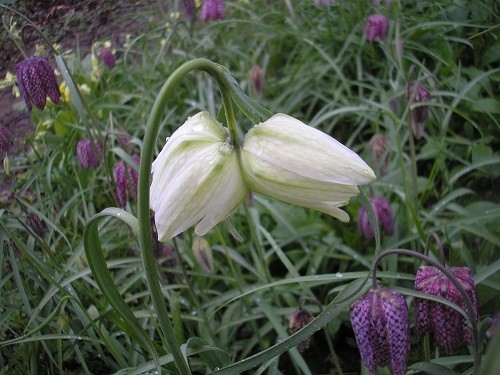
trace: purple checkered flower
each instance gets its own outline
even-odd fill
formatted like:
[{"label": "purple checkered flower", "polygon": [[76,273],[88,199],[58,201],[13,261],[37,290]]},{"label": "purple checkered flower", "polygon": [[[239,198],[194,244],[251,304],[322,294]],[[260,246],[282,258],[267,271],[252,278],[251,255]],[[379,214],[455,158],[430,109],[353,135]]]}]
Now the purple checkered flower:
[{"label": "purple checkered flower", "polygon": [[102,155],[102,149],[100,145],[97,141],[94,141],[94,145],[97,155],[95,154],[93,149],[91,145],[91,140],[87,139],[83,139],[77,142],[76,151],[77,159],[80,165],[83,169],[94,168],[98,167],[100,163],[100,159]]},{"label": "purple checkered flower", "polygon": [[379,366],[389,365],[394,375],[405,375],[409,346],[408,310],[404,296],[383,287],[378,287],[371,290],[353,304],[350,309],[350,318],[363,364],[367,367],[371,375],[375,375]]},{"label": "purple checkered flower", "polygon": [[110,48],[104,47],[99,48],[99,53],[102,63],[111,69],[115,67],[116,63],[116,57],[115,55]]},{"label": "purple checkered flower", "polygon": [[[415,334],[419,338],[428,332],[432,332],[438,345],[447,354],[451,354],[458,345],[464,340],[469,344],[473,344],[473,333],[467,324],[467,320],[457,311],[450,307],[440,303],[415,297],[414,306]],[[458,290],[451,280],[438,269],[432,266],[421,266],[417,272],[414,286],[415,290],[421,292],[431,295],[441,297],[456,304],[467,312],[466,304]],[[472,273],[470,269],[466,267],[450,267],[449,270],[458,280],[462,285],[472,302],[477,319],[477,297]]]},{"label": "purple checkered flower", "polygon": [[60,93],[53,67],[47,58],[35,56],[18,63],[15,69],[19,88],[28,109],[31,112],[33,104],[42,111],[45,107],[48,96],[54,104],[60,104]]},{"label": "purple checkered flower", "polygon": [[[423,135],[425,122],[429,117],[429,108],[426,106],[419,106],[411,109],[412,123],[412,130],[414,135],[416,139],[420,139]],[[414,84],[412,83],[407,85],[407,97],[410,105],[414,104],[423,103],[429,102],[430,98],[430,93],[428,89],[424,85],[420,84]]]},{"label": "purple checkered flower", "polygon": [[376,14],[368,17],[366,22],[364,26],[365,33],[368,40],[371,44],[377,37],[380,42],[384,42],[387,32],[387,19],[384,15],[380,14]]},{"label": "purple checkered flower", "polygon": [[[118,162],[114,167],[113,175],[116,187],[118,202],[122,208],[126,205],[127,199],[137,196],[138,172],[134,168],[130,166],[126,166],[124,160]],[[133,155],[132,158],[138,167],[140,163],[140,159],[139,155]]]},{"label": "purple checkered flower", "polygon": [[[371,198],[370,201],[376,216],[381,229],[385,234],[389,236],[393,235],[394,229],[394,217],[392,208],[389,201],[383,196],[375,198]],[[359,229],[365,238],[369,239],[374,237],[374,233],[367,214],[364,208],[360,207],[359,211],[358,224]]]},{"label": "purple checkered flower", "polygon": [[[312,314],[306,309],[302,308],[297,308],[299,309],[294,310],[292,314],[290,315],[289,320],[289,329],[292,334],[296,333],[303,328],[313,320]],[[297,349],[302,352],[309,347],[310,342],[309,338],[297,345]]]},{"label": "purple checkered flower", "polygon": [[226,15],[224,5],[222,0],[205,0],[201,8],[200,19],[203,21],[218,20],[225,19]]}]

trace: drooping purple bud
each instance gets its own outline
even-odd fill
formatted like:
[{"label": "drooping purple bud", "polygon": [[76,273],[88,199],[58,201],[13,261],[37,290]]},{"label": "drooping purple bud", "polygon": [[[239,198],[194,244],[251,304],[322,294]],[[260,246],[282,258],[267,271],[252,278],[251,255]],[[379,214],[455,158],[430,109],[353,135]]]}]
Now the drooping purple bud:
[{"label": "drooping purple bud", "polygon": [[54,104],[60,104],[60,93],[53,67],[47,58],[35,56],[18,63],[15,69],[19,88],[28,109],[30,112],[33,104],[42,111],[45,107],[48,96]]},{"label": "drooping purple bud", "polygon": [[[380,5],[381,1],[382,0],[372,0],[373,5],[377,6]],[[385,0],[385,2],[388,6],[389,5],[391,4],[391,0]]]},{"label": "drooping purple bud", "polygon": [[224,5],[222,0],[205,0],[201,8],[200,19],[203,21],[218,20],[225,19],[226,15]]},{"label": "drooping purple bud", "polygon": [[29,213],[27,216],[27,221],[28,225],[33,231],[37,236],[42,237],[45,235],[47,228],[46,223],[39,218],[35,213]]},{"label": "drooping purple bud", "polygon": [[198,236],[194,238],[192,245],[192,250],[196,260],[198,264],[204,273],[209,275],[213,273],[214,266],[213,261],[213,254],[212,249],[209,243],[203,236]]},{"label": "drooping purple bud", "polygon": [[[297,308],[299,309],[294,310],[290,316],[288,320],[289,320],[289,329],[292,334],[296,333],[303,328],[313,320],[313,316],[307,309],[301,308]],[[308,339],[297,345],[297,349],[301,352],[308,348],[310,343],[310,339]]]},{"label": "drooping purple bud", "polygon": [[387,32],[387,19],[384,15],[380,14],[376,14],[368,17],[366,22],[364,26],[366,37],[371,44],[376,38],[378,38],[380,42],[384,42]]},{"label": "drooping purple bud", "polygon": [[257,95],[261,95],[263,93],[264,85],[264,73],[261,67],[257,65],[256,65],[251,68],[250,73],[252,85],[254,91]]},{"label": "drooping purple bud", "polygon": [[183,4],[185,12],[189,19],[193,19],[195,13],[196,7],[195,1],[193,0],[183,0]]},{"label": "drooping purple bud", "polygon": [[77,142],[76,151],[77,159],[80,165],[83,169],[94,168],[98,167],[100,163],[100,159],[102,155],[102,148],[96,139],[94,142],[95,151],[99,154],[96,155],[92,147],[90,139],[83,139]]},{"label": "drooping purple bud", "polygon": [[[415,334],[419,338],[428,332],[432,332],[437,344],[446,354],[450,354],[464,340],[469,344],[473,344],[473,331],[467,326],[467,321],[459,312],[448,306],[437,302],[419,298],[415,298],[414,303]],[[432,266],[421,266],[417,272],[414,286],[414,290],[431,295],[441,297],[457,305],[468,312],[465,302],[458,290],[451,280],[438,269]],[[448,267],[449,271],[456,277],[467,293],[471,301],[475,311],[476,319],[478,318],[476,291],[473,276],[471,270],[466,267]]]},{"label": "drooping purple bud", "polygon": [[99,53],[102,63],[111,69],[115,67],[116,63],[116,57],[110,48],[104,47],[99,48]]},{"label": "drooping purple bud", "polygon": [[[118,202],[122,208],[126,205],[127,200],[137,195],[138,174],[137,170],[130,166],[126,166],[123,160],[115,164],[113,173],[116,189]],[[140,159],[139,155],[133,155],[132,158],[138,167],[140,163]]]},{"label": "drooping purple bud", "polygon": [[386,174],[390,157],[390,151],[389,147],[390,139],[388,136],[377,134],[372,137],[370,141],[371,153],[373,161],[380,166],[380,174]]},{"label": "drooping purple bud", "polygon": [[[423,135],[425,122],[429,117],[429,108],[426,106],[421,106],[421,105],[414,108],[410,108],[412,119],[412,130],[414,135],[416,139],[420,139]],[[410,106],[414,104],[423,103],[429,102],[430,98],[430,93],[428,89],[424,85],[411,83],[407,85],[407,96]]]},{"label": "drooping purple bud", "polygon": [[[371,197],[370,202],[372,206],[376,217],[382,232],[389,236],[393,235],[394,229],[394,217],[392,209],[390,203],[386,198],[381,196],[382,197],[372,198]],[[362,234],[365,238],[369,239],[374,237],[374,233],[367,214],[364,208],[360,207],[359,211],[358,224],[359,229]]]},{"label": "drooping purple bud", "polygon": [[375,375],[379,366],[389,365],[394,375],[404,375],[409,351],[409,333],[407,304],[403,295],[378,286],[367,293],[350,307],[350,318],[363,364],[367,367],[371,375]]}]

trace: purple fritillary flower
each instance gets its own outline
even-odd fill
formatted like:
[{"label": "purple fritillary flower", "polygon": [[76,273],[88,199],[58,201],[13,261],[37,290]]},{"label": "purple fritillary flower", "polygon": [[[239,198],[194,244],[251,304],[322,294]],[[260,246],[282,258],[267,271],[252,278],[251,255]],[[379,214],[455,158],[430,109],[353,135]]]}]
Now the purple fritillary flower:
[{"label": "purple fritillary flower", "polygon": [[[420,298],[415,298],[414,303],[415,334],[419,338],[428,332],[432,332],[437,344],[446,354],[450,354],[464,340],[469,344],[473,344],[473,333],[467,324],[467,320],[458,312],[450,307],[440,303]],[[431,266],[421,266],[417,272],[414,286],[415,290],[431,295],[438,296],[456,304],[467,312],[468,311],[461,295],[456,287],[448,277],[435,267]],[[476,319],[478,318],[477,305],[477,297],[472,273],[470,269],[466,267],[448,267],[449,271],[457,278],[464,288],[472,302],[475,311]]]},{"label": "purple fritillary flower", "polygon": [[[424,129],[424,125],[425,121],[429,118],[429,108],[426,106],[418,106],[418,107],[411,109],[412,123],[412,130],[414,135],[416,139],[420,139],[423,135]],[[430,93],[426,86],[419,84],[412,84],[407,84],[407,97],[410,104],[423,103],[429,102],[430,98]]]},{"label": "purple fritillary flower", "polygon": [[27,216],[27,221],[28,225],[33,231],[36,235],[40,237],[44,237],[45,233],[46,233],[47,229],[46,223],[39,218],[35,213],[29,213]]},{"label": "purple fritillary flower", "polygon": [[[128,198],[136,197],[137,193],[138,177],[138,172],[134,168],[130,166],[126,166],[123,160],[114,165],[113,175],[116,187],[118,202],[122,208],[125,206]],[[132,158],[138,167],[140,164],[140,155],[133,155]]]},{"label": "purple fritillary flower", "polygon": [[387,18],[383,15],[379,14],[375,14],[368,17],[366,22],[364,26],[366,37],[371,44],[376,38],[378,38],[380,42],[384,42],[387,32]]},{"label": "purple fritillary flower", "polygon": [[217,20],[221,20],[226,18],[225,8],[222,0],[205,0],[201,8],[200,19],[203,21]]},{"label": "purple fritillary flower", "polygon": [[98,167],[100,163],[100,159],[102,155],[102,149],[100,145],[97,141],[94,141],[94,146],[96,151],[98,155],[95,154],[93,149],[91,145],[91,141],[88,139],[83,139],[77,142],[76,151],[77,159],[80,165],[83,169],[94,168]]},{"label": "purple fritillary flower", "polygon": [[[289,329],[292,334],[296,333],[303,328],[313,320],[312,314],[306,309],[303,308],[299,308],[295,310],[292,313],[289,318]],[[297,349],[302,352],[309,347],[310,342],[309,338],[297,345]]]},{"label": "purple fritillary flower", "polygon": [[327,6],[331,5],[335,3],[335,0],[314,0],[315,4],[318,5],[322,5]]},{"label": "purple fritillary flower", "polygon": [[389,147],[390,139],[388,136],[378,134],[373,136],[370,141],[371,152],[372,158],[375,163],[380,165],[380,174],[386,174],[390,157]]},{"label": "purple fritillary flower", "polygon": [[42,111],[45,107],[48,96],[54,104],[60,104],[60,93],[53,67],[47,58],[35,56],[23,61],[17,64],[15,69],[19,88],[28,109],[31,112],[33,104]]},{"label": "purple fritillary flower", "polygon": [[116,57],[113,53],[111,49],[106,47],[102,47],[99,49],[99,53],[102,63],[111,69],[115,67],[116,63]]},{"label": "purple fritillary flower", "polygon": [[[380,5],[381,1],[382,0],[372,0],[373,5],[377,6]],[[389,5],[391,4],[391,0],[385,0],[385,2],[388,6]]]},{"label": "purple fritillary flower", "polygon": [[350,309],[350,318],[363,364],[367,367],[371,375],[375,375],[379,366],[389,365],[394,375],[404,375],[409,351],[409,333],[407,304],[403,295],[382,287],[371,290],[353,304]]},{"label": "purple fritillary flower", "polygon": [[196,7],[195,1],[193,0],[183,0],[183,6],[187,16],[188,16],[189,19],[193,19],[195,13]]},{"label": "purple fritillary flower", "polygon": [[[382,197],[372,198],[370,200],[372,206],[378,222],[383,233],[389,236],[393,235],[394,229],[394,217],[392,208],[389,201],[386,198],[381,196]],[[360,207],[359,212],[358,222],[358,226],[360,231],[366,239],[374,238],[374,233],[367,214],[363,207]]]},{"label": "purple fritillary flower", "polygon": [[250,71],[251,80],[253,89],[254,91],[257,95],[261,95],[263,93],[264,87],[264,73],[261,67],[257,65],[254,65]]}]

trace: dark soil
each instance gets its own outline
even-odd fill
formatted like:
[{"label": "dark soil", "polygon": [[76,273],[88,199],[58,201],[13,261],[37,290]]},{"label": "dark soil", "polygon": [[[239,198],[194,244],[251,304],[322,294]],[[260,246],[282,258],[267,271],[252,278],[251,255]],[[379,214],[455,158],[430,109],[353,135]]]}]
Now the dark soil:
[{"label": "dark soil", "polygon": [[[138,32],[146,26],[150,17],[157,9],[157,2],[142,0],[81,0],[77,1],[67,0],[19,0],[10,5],[14,9],[29,19],[44,32],[51,42],[61,44],[63,51],[79,49],[81,53],[85,53],[95,41],[104,39],[118,41],[124,34]],[[14,139],[13,144],[19,145],[26,136],[33,128],[29,113],[14,110],[13,105],[23,99],[13,97],[11,87],[0,91],[0,125],[6,128]],[[4,78],[7,72],[14,72],[16,64],[24,59],[24,57],[3,27],[0,31],[0,78]],[[42,40],[34,29],[27,26],[23,34],[28,53],[33,54],[36,44],[43,44]],[[27,24],[23,18],[3,8],[0,8],[1,16],[16,21],[18,27]]]}]

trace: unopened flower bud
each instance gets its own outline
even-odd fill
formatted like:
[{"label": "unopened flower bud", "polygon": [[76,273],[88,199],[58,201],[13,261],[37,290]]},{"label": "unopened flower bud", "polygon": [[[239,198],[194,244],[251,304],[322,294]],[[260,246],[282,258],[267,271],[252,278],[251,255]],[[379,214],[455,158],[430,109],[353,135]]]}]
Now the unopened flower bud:
[{"label": "unopened flower bud", "polygon": [[[313,320],[313,316],[307,309],[303,308],[295,309],[288,319],[289,323],[289,329],[292,334],[296,333],[303,328]],[[310,338],[304,341],[297,345],[297,349],[301,352],[308,348],[310,343]]]},{"label": "unopened flower bud", "polygon": [[[429,102],[430,98],[430,93],[428,89],[424,85],[420,84],[407,84],[407,95],[408,101],[410,105],[410,109],[412,118],[412,130],[414,135],[416,139],[420,139],[423,135],[425,122],[429,117],[429,110],[428,106],[422,105],[418,105],[420,103],[425,103]],[[416,104],[417,106],[412,106]]]},{"label": "unopened flower bud", "polygon": [[194,238],[192,246],[192,250],[196,260],[197,260],[198,264],[204,273],[209,274],[213,273],[213,256],[212,249],[210,245],[207,240],[203,237],[198,236]]},{"label": "unopened flower bud", "polygon": [[500,310],[496,312],[496,313],[493,317],[491,324],[491,325],[486,332],[486,337],[491,340],[494,336],[496,334],[500,334],[500,327],[499,323],[500,319]]},{"label": "unopened flower bud", "polygon": [[[389,236],[393,235],[394,229],[394,218],[392,208],[389,201],[384,197],[379,197],[370,199],[370,201],[379,225],[383,233]],[[374,233],[367,214],[364,208],[360,207],[359,211],[358,226],[360,231],[365,238],[369,239],[374,237]]]},{"label": "unopened flower bud", "polygon": [[31,111],[33,103],[38,109],[44,110],[48,96],[54,104],[60,104],[60,94],[53,67],[47,58],[35,56],[22,61],[16,65],[16,74],[19,88],[29,111]]},{"label": "unopened flower bud", "polygon": [[377,367],[389,365],[393,375],[404,375],[409,351],[409,336],[408,313],[406,302],[402,294],[391,291],[383,286],[371,290],[353,304],[350,309],[350,318],[362,361],[372,375],[377,374]]},{"label": "unopened flower bud", "polygon": [[[415,332],[418,338],[431,331],[439,347],[441,347],[446,354],[450,354],[464,341],[471,345],[473,342],[473,333],[466,320],[459,312],[448,306],[437,302],[419,298],[415,298],[414,303],[414,310]],[[464,300],[453,282],[437,268],[432,266],[421,266],[417,272],[414,286],[415,290],[421,292],[431,295],[441,297],[457,305],[467,312],[468,310]],[[465,290],[471,300],[477,320],[478,317],[477,306],[477,299],[474,279],[471,270],[466,267],[448,267],[448,269],[458,280]]]},{"label": "unopened flower bud", "polygon": [[76,151],[77,159],[80,165],[83,169],[94,168],[98,167],[100,163],[100,159],[102,156],[102,148],[98,142],[94,140],[94,145],[95,151],[99,154],[95,155],[90,139],[83,139],[77,142]]},{"label": "unopened flower bud", "polygon": [[200,18],[202,21],[219,20],[226,18],[225,8],[222,0],[205,0],[201,8]]},{"label": "unopened flower bud", "polygon": [[380,42],[384,42],[387,32],[387,19],[384,15],[380,14],[376,14],[368,17],[366,22],[364,26],[366,37],[371,44],[376,38],[378,38]]},{"label": "unopened flower bud", "polygon": [[261,67],[257,65],[256,65],[251,69],[250,73],[252,85],[254,91],[257,95],[261,95],[263,93],[264,87],[264,73]]},{"label": "unopened flower bud", "polygon": [[380,166],[380,173],[383,174],[387,173],[387,171],[390,155],[390,151],[389,147],[390,139],[388,136],[380,135],[374,135],[370,141],[371,153],[373,161]]}]

